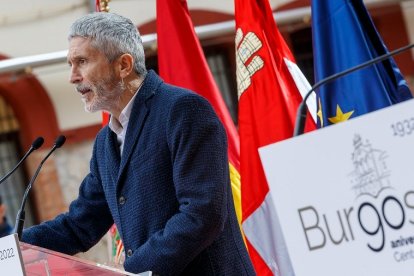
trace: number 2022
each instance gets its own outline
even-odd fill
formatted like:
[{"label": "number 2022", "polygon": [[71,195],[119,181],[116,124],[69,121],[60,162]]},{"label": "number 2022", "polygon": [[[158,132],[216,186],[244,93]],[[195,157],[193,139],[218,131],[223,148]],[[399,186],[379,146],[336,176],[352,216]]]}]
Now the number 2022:
[{"label": "number 2022", "polygon": [[0,261],[3,260],[14,257],[14,253],[13,248],[7,248],[9,249],[1,250],[0,251]]}]

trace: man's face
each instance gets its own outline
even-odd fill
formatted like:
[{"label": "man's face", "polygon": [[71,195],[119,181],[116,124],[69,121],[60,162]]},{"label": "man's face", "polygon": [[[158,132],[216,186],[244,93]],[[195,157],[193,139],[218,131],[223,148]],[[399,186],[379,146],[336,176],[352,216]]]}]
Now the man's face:
[{"label": "man's face", "polygon": [[115,65],[118,61],[109,62],[102,52],[91,46],[90,39],[79,37],[75,37],[70,40],[67,60],[71,68],[70,82],[76,85],[76,91],[80,93],[87,112],[106,111],[111,113],[116,107],[120,100],[120,96],[123,91],[123,84],[121,79],[115,69]]}]

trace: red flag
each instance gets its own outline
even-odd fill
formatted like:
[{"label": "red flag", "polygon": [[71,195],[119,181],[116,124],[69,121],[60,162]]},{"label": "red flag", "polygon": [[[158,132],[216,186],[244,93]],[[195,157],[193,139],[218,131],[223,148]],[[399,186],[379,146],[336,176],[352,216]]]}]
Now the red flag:
[{"label": "red flag", "polygon": [[231,182],[234,200],[239,223],[241,219],[240,190],[239,161],[239,138],[234,124],[217,86],[210,71],[199,41],[195,33],[193,24],[190,17],[186,1],[182,0],[157,0],[157,29],[159,72],[161,77],[168,83],[186,88],[192,90],[206,98],[212,105],[221,121],[225,126],[228,138],[228,150]]},{"label": "red flag", "polygon": [[95,10],[96,12],[100,12],[101,10],[101,5],[100,0],[95,0]]},{"label": "red flag", "polygon": [[[242,223],[249,250],[250,255],[258,275],[281,275],[279,267],[283,267],[279,263],[285,261],[287,254],[284,247],[278,228],[273,204],[269,195],[269,189],[259,157],[258,148],[287,138],[292,137],[297,108],[302,99],[301,93],[298,88],[299,82],[305,92],[310,86],[297,67],[293,56],[276,26],[268,0],[235,0],[236,30],[236,54],[239,107],[240,161],[241,166],[240,171],[242,185],[241,189],[242,199]],[[315,122],[308,122],[306,126],[315,129]],[[290,261],[286,262],[290,269]]]}]

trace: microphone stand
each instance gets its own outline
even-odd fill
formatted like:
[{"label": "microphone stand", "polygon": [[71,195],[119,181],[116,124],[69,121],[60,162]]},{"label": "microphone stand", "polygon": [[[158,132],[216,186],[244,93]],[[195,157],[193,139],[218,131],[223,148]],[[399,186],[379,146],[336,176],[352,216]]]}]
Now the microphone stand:
[{"label": "microphone stand", "polygon": [[48,158],[55,150],[63,145],[66,139],[63,135],[57,138],[54,145],[47,155],[45,156],[39,165],[35,173],[31,179],[24,193],[22,201],[21,206],[17,214],[16,219],[14,233],[17,233],[18,235],[19,240],[21,240],[25,218],[25,206],[28,196],[29,192],[41,169],[44,163]]},{"label": "microphone stand", "polygon": [[43,137],[38,137],[32,144],[28,151],[27,151],[23,157],[12,170],[3,177],[0,180],[0,184],[4,182],[22,163],[22,162],[26,160],[29,155],[35,150],[41,147],[44,142],[44,141]]}]

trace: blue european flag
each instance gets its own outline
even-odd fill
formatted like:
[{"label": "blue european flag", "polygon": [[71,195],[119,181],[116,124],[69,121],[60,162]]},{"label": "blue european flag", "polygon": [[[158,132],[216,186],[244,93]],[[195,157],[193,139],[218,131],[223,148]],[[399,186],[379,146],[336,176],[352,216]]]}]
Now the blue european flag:
[{"label": "blue european flag", "polygon": [[[312,23],[315,76],[316,82],[331,75],[345,70],[379,56],[389,53],[376,29],[367,10],[361,0],[312,0]],[[323,86],[318,91],[317,103],[318,127],[322,127],[339,122],[412,98],[412,95],[393,58],[352,73]]]}]

